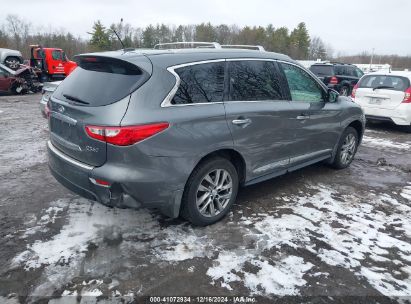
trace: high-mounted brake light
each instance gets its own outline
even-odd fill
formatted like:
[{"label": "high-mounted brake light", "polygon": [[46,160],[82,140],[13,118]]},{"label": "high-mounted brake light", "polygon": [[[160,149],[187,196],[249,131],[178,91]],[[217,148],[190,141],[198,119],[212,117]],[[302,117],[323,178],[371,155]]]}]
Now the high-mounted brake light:
[{"label": "high-mounted brake light", "polygon": [[115,145],[121,146],[125,146],[132,145],[138,142],[148,138],[168,128],[170,123],[161,123],[157,123],[145,125],[129,126],[117,127],[95,126],[86,126],[85,128],[86,132],[91,138]]},{"label": "high-mounted brake light", "polygon": [[405,91],[405,96],[403,101],[401,102],[404,103],[411,103],[411,87],[409,88]]},{"label": "high-mounted brake light", "polygon": [[336,76],[332,76],[329,83],[334,85],[338,84],[338,80]]},{"label": "high-mounted brake light", "polygon": [[356,95],[356,92],[359,86],[358,87],[358,82],[353,88],[351,95],[351,98],[354,99]]}]

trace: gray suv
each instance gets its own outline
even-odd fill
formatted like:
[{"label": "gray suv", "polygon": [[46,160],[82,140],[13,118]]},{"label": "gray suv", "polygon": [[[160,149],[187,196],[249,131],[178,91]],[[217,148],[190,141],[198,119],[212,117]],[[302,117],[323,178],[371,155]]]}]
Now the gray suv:
[{"label": "gray suv", "polygon": [[52,173],[61,184],[84,197],[112,206],[153,208],[170,217],[181,216],[196,225],[212,224],[225,216],[236,199],[239,186],[248,186],[324,160],[336,168],[345,168],[351,163],[362,137],[365,121],[362,109],[348,98],[339,96],[335,91],[329,90],[313,74],[285,55],[261,51],[233,49],[203,49],[178,50],[141,50],[86,54],[75,57],[79,67],[59,85],[47,104],[46,112],[49,118],[50,139],[48,143],[49,165]]}]

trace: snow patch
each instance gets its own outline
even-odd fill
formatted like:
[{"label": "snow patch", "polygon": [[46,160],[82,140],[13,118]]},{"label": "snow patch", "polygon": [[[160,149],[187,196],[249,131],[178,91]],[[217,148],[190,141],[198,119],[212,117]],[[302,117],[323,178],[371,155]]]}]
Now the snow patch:
[{"label": "snow patch", "polygon": [[407,183],[409,184],[403,188],[401,193],[400,194],[401,196],[411,202],[411,183]]},{"label": "snow patch", "polygon": [[378,147],[392,149],[404,151],[409,151],[411,147],[411,142],[407,142],[403,143],[395,142],[391,140],[373,137],[366,135],[364,135],[362,140],[362,144],[366,146],[380,148]]}]

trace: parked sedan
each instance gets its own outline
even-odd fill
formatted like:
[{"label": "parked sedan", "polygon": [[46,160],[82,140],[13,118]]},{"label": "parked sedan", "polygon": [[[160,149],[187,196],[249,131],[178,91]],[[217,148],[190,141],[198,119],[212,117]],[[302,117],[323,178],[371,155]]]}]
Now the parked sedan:
[{"label": "parked sedan", "polygon": [[401,72],[383,73],[377,72],[363,76],[354,88],[352,95],[353,100],[362,107],[368,120],[390,121],[397,125],[407,126],[411,132],[411,72]]},{"label": "parked sedan", "polygon": [[20,73],[17,73],[6,66],[2,64],[0,64],[0,93],[10,93],[19,94],[23,92],[28,89],[27,85],[24,78],[23,77],[22,78]]}]

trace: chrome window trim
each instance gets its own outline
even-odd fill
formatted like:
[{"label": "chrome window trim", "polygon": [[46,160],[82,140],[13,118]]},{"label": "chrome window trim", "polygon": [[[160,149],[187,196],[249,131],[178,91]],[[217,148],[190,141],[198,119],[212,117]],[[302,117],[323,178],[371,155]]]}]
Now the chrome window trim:
[{"label": "chrome window trim", "polygon": [[[210,63],[221,62],[246,61],[268,61],[288,64],[299,68],[305,72],[307,72],[309,76],[320,85],[321,88],[323,88],[324,92],[327,93],[327,89],[323,83],[310,71],[295,63],[283,60],[268,58],[250,58],[243,57],[239,58],[234,58],[216,59],[200,61],[191,62],[168,67],[167,69],[176,79],[176,83],[168,94],[162,102],[160,107],[179,107],[201,105],[206,105],[221,104],[225,102],[206,102],[202,103],[182,104],[172,104],[171,102],[179,87],[181,80],[179,76],[175,71],[176,69],[194,65]],[[262,102],[260,101],[229,101],[230,103],[233,102]],[[281,100],[284,101],[289,101],[287,100]],[[293,100],[289,100],[290,102]]]},{"label": "chrome window trim", "polygon": [[95,167],[91,166],[90,166],[75,160],[67,156],[61,152],[56,148],[54,146],[51,142],[52,141],[48,141],[47,144],[50,150],[59,157],[64,160],[74,165],[82,168],[87,170],[91,170]]}]

